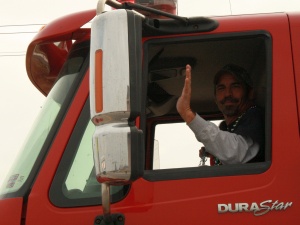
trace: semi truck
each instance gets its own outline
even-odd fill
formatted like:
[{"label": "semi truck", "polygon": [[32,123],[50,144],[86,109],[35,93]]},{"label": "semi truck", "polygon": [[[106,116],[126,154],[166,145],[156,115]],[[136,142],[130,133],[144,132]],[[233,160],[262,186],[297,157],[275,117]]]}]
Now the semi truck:
[{"label": "semi truck", "polygon": [[[11,168],[0,189],[0,225],[16,225],[59,224],[63,225],[102,224],[243,224],[255,225],[272,224],[298,224],[300,204],[299,199],[298,160],[300,156],[300,13],[274,13],[204,17],[183,17],[176,15],[176,0],[140,0],[132,1],[100,0],[96,9],[75,13],[58,19],[43,27],[28,46],[26,57],[26,69],[29,78],[36,88],[47,98],[18,157]],[[234,63],[247,69],[252,79],[255,92],[255,103],[264,110],[265,128],[265,158],[264,162],[213,166],[208,165],[200,166],[198,152],[201,146],[176,111],[176,103],[181,93],[185,77],[185,65],[191,65],[193,74],[191,108],[206,120],[217,123],[224,117],[215,104],[213,81],[214,74],[227,63]],[[105,5],[111,6],[113,10],[105,11]]]}]

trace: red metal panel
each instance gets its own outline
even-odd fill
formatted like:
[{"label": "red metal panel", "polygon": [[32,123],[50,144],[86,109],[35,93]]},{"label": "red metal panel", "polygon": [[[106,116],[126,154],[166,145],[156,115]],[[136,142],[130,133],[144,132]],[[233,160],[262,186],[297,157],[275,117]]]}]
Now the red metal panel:
[{"label": "red metal panel", "polygon": [[71,14],[57,19],[48,24],[35,36],[30,45],[36,44],[45,41],[57,41],[68,40],[72,39],[73,32],[77,31],[79,28],[91,20],[96,14],[96,10],[89,10],[85,11]]},{"label": "red metal panel", "polygon": [[300,131],[300,14],[292,13],[289,16],[290,23],[291,35],[293,51],[294,66],[295,74],[295,84],[297,97],[298,113],[298,117],[299,133]]},{"label": "red metal panel", "polygon": [[23,202],[23,198],[10,198],[6,199],[1,199],[0,202],[0,224],[3,225],[19,225],[21,224],[22,206]]},{"label": "red metal panel", "polygon": [[[26,69],[29,78],[39,91],[45,95],[48,94],[60,70],[62,65],[65,61],[68,51],[72,44],[72,40],[84,39],[90,33],[90,29],[79,29],[85,24],[91,20],[96,14],[96,10],[89,10],[68,15],[53,21],[41,29],[28,46],[26,56]],[[54,42],[61,42],[58,47]]]}]

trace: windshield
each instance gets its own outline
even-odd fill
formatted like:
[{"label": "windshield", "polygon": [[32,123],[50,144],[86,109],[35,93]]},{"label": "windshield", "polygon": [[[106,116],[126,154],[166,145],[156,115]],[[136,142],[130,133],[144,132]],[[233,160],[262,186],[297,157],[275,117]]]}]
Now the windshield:
[{"label": "windshield", "polygon": [[77,74],[72,74],[70,75],[64,76],[60,79],[58,81],[51,91],[46,100],[42,109],[33,126],[31,131],[22,148],[21,152],[15,162],[2,185],[0,190],[0,194],[4,194],[13,192],[18,191],[25,182],[29,175],[31,170],[48,135],[61,107],[66,95],[65,94],[67,90],[69,90]]},{"label": "windshield", "polygon": [[[14,163],[3,182],[0,188],[0,195],[10,194],[19,191],[30,178],[34,179],[33,175],[34,167],[37,166],[37,161],[41,162],[43,157],[42,150],[50,135],[49,135],[56,120],[60,118],[60,112],[63,107],[66,108],[67,103],[64,103],[76,78],[77,78],[88,54],[88,48],[85,46],[80,46],[71,52],[69,58],[61,72],[60,78],[56,82],[49,94],[27,138],[26,139],[20,152]],[[40,161],[37,159],[41,153]]]}]

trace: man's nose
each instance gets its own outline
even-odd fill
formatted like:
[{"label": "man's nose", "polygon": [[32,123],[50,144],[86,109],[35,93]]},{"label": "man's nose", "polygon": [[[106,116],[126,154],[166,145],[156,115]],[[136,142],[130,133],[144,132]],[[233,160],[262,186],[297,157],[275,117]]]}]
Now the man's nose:
[{"label": "man's nose", "polygon": [[228,96],[232,96],[232,92],[231,88],[225,88],[225,96],[227,97]]}]

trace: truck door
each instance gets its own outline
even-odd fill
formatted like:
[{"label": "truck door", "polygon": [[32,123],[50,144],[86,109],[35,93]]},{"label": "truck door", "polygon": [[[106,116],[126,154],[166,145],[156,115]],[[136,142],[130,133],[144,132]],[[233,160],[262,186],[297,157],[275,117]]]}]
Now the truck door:
[{"label": "truck door", "polygon": [[[146,154],[146,166],[143,179],[133,183],[135,194],[148,203],[144,202],[138,205],[144,210],[138,216],[141,220],[149,211],[155,215],[160,215],[160,222],[166,223],[172,219],[175,223],[181,221],[191,224],[197,224],[201,221],[208,224],[216,224],[220,221],[225,224],[235,224],[235,221],[246,221],[252,224],[272,223],[279,224],[284,223],[284,217],[296,218],[295,196],[297,191],[297,182],[287,180],[285,174],[297,169],[289,164],[289,156],[283,156],[280,149],[289,149],[289,153],[294,157],[298,157],[299,138],[298,131],[299,127],[296,107],[297,103],[295,94],[292,56],[290,47],[289,28],[288,20],[286,14],[275,14],[262,16],[257,15],[222,18],[215,18],[220,24],[217,29],[209,33],[193,35],[172,36],[149,39],[144,42],[144,64],[147,68],[148,83],[146,108],[147,116],[146,131],[147,135]],[[253,80],[256,94],[255,105],[264,109],[265,115],[265,162],[214,166],[209,166],[208,162],[203,166],[199,166],[200,160],[198,153],[202,145],[193,138],[193,134],[182,122],[176,111],[176,100],[181,94],[184,78],[185,66],[188,62],[192,67],[192,96],[191,105],[192,109],[204,118],[217,124],[223,119],[214,102],[213,77],[220,68],[229,63],[240,65],[249,71]],[[274,191],[288,186],[288,192],[282,193]],[[281,133],[282,129],[294,130],[286,135]],[[281,97],[290,99],[289,104]],[[156,219],[152,219],[149,223],[155,223]],[[142,195],[154,197],[148,199]]]}]

